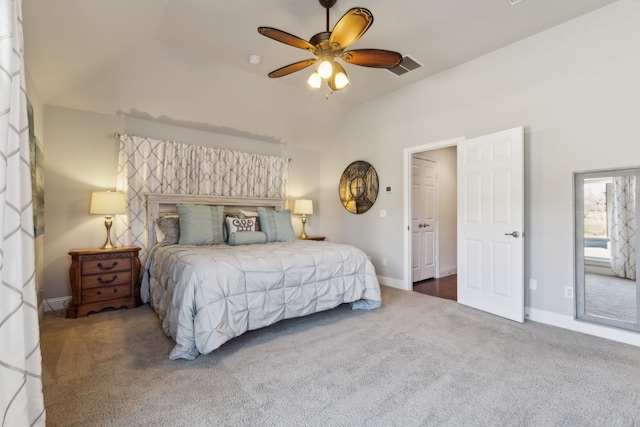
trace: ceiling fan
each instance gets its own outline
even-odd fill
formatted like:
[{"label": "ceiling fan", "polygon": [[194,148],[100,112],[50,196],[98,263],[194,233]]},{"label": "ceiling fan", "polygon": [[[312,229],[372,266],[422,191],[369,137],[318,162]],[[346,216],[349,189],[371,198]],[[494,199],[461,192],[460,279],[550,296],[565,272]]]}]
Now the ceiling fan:
[{"label": "ceiling fan", "polygon": [[344,51],[347,47],[359,40],[373,22],[373,15],[368,9],[359,7],[353,8],[346,12],[334,26],[333,31],[329,31],[329,9],[336,4],[336,0],[319,0],[320,4],[326,9],[326,31],[316,34],[308,41],[280,30],[270,27],[259,27],[258,32],[265,36],[288,45],[309,51],[317,57],[290,64],[271,72],[267,75],[272,78],[282,77],[301,70],[319,62],[318,70],[312,74],[308,81],[310,86],[317,88],[321,87],[322,80],[326,80],[332,91],[338,91],[347,87],[350,83],[345,70],[335,59],[339,59],[351,64],[376,68],[392,68],[400,64],[403,56],[397,52],[379,49],[360,49]]}]

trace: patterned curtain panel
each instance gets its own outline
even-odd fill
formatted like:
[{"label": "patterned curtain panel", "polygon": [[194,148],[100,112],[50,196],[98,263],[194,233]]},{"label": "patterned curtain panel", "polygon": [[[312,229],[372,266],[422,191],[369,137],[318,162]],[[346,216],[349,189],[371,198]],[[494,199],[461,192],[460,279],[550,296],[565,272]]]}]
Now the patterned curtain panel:
[{"label": "patterned curtain panel", "polygon": [[35,282],[35,266],[32,199],[27,108],[23,52],[21,0],[0,0],[0,198],[0,421],[3,426],[14,426],[45,425],[45,414],[42,390],[38,313]]},{"label": "patterned curtain panel", "polygon": [[635,176],[622,176],[613,178],[612,187],[610,225],[611,257],[611,268],[615,275],[621,277],[635,280],[636,276],[636,203],[635,199],[636,189],[636,181]]},{"label": "patterned curtain panel", "polygon": [[245,197],[265,197],[286,198],[288,174],[288,162],[286,158],[249,153],[139,137],[123,134],[120,138],[119,160],[117,186],[119,191],[126,191],[129,206],[127,215],[118,216],[115,225],[118,244],[136,245],[142,247],[141,258],[145,260],[145,249],[147,244],[146,227],[146,210],[144,200],[144,193],[166,193]]}]

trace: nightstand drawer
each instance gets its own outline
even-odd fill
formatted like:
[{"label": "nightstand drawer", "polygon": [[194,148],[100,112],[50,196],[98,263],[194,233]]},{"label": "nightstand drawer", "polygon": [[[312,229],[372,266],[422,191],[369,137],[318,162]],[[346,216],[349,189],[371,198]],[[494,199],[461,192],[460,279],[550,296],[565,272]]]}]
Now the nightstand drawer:
[{"label": "nightstand drawer", "polygon": [[82,261],[82,275],[105,273],[127,270],[131,270],[131,257],[124,257],[122,258],[104,259],[100,260]]},{"label": "nightstand drawer", "polygon": [[124,284],[126,285],[104,286],[100,288],[88,289],[82,291],[82,303],[84,304],[103,301],[112,300],[120,298],[126,298],[131,296],[131,284]]},{"label": "nightstand drawer", "polygon": [[124,271],[86,276],[82,276],[81,280],[83,289],[95,288],[100,287],[126,284],[130,284],[132,278],[130,269],[129,271]]}]

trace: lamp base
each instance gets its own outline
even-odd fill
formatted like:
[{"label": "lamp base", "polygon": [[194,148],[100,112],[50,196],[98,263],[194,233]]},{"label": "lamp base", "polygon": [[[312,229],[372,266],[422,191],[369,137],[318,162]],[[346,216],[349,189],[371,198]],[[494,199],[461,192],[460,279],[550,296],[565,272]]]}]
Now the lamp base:
[{"label": "lamp base", "polygon": [[110,232],[112,224],[112,218],[111,216],[107,216],[105,220],[105,225],[107,232],[107,237],[104,244],[99,248],[102,249],[113,249],[118,247],[114,245],[113,244],[111,240]]},{"label": "lamp base", "polygon": [[298,237],[301,239],[307,239],[308,236],[307,235],[305,231],[306,217],[306,216],[304,213],[301,217],[302,227],[302,232],[300,236]]},{"label": "lamp base", "polygon": [[107,239],[103,245],[103,246],[100,247],[100,249],[114,249],[118,247],[114,245],[113,245],[110,240],[111,239]]}]

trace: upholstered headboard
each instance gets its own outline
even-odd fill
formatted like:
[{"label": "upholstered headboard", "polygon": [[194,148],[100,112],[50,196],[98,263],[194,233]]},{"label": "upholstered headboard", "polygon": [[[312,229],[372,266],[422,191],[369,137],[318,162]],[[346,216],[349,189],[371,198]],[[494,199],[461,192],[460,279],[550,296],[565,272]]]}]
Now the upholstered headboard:
[{"label": "upholstered headboard", "polygon": [[146,225],[148,240],[148,250],[157,242],[155,223],[156,219],[169,215],[177,215],[176,204],[225,205],[225,213],[231,215],[239,214],[241,210],[255,210],[256,207],[263,207],[278,210],[282,209],[284,204],[284,199],[278,198],[256,198],[195,195],[152,193],[145,194],[147,213],[147,221]]}]

